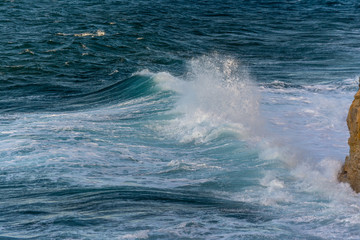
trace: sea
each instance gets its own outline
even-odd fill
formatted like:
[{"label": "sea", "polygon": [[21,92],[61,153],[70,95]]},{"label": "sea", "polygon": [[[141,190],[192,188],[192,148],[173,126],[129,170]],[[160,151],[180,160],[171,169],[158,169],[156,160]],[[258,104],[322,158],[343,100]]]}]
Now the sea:
[{"label": "sea", "polygon": [[360,65],[360,2],[353,0],[92,0],[1,0],[0,5],[0,239],[8,240],[23,239],[150,239],[243,240],[284,239],[303,240],[360,239],[360,197],[346,183],[337,182],[337,175],[349,150],[347,140],[349,136],[346,120],[349,107],[359,87]]}]

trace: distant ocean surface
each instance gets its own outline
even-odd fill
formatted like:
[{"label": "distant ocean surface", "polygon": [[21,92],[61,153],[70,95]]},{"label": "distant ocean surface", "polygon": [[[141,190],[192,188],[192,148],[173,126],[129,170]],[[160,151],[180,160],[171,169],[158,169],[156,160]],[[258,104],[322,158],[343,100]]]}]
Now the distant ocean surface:
[{"label": "distant ocean surface", "polygon": [[186,1],[182,0],[127,1],[119,0],[90,1],[80,0],[57,0],[47,1],[3,0],[0,7],[0,239],[202,239],[207,240],[230,239],[302,239],[311,240],[360,239],[360,196],[354,193],[347,184],[337,183],[336,176],[348,152],[346,118],[348,109],[357,90],[360,71],[360,5],[358,1],[322,0],[255,1],[233,0]]}]

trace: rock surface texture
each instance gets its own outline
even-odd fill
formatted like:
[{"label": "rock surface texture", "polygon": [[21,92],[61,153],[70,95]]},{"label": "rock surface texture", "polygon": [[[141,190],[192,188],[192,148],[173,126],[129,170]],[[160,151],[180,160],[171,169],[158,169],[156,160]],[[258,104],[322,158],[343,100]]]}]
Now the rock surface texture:
[{"label": "rock surface texture", "polygon": [[358,193],[360,192],[360,90],[355,94],[355,98],[351,104],[347,118],[347,123],[350,135],[348,142],[350,149],[349,156],[346,157],[345,162],[338,176],[339,181],[344,182],[348,182],[354,191]]}]

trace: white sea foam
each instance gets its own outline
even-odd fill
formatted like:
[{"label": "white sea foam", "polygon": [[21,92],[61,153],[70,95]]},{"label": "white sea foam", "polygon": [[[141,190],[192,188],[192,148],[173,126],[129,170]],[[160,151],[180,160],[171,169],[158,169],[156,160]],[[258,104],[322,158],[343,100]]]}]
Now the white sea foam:
[{"label": "white sea foam", "polygon": [[148,239],[149,236],[148,235],[149,231],[147,230],[143,230],[130,234],[126,234],[117,238],[117,239],[121,240],[125,240],[142,239]]},{"label": "white sea foam", "polygon": [[158,127],[158,129],[169,134],[173,134],[183,142],[191,142],[189,141],[201,142],[206,141],[207,137],[218,130],[220,128],[224,129],[231,128],[240,134],[249,136],[262,127],[262,123],[259,113],[259,96],[256,89],[255,84],[252,80],[247,70],[241,63],[234,59],[229,57],[221,57],[217,55],[209,57],[203,57],[191,60],[189,64],[189,71],[185,78],[181,79],[174,77],[167,73],[160,73],[153,75],[154,79],[163,90],[172,90],[180,95],[173,112],[182,115]]},{"label": "white sea foam", "polygon": [[[88,36],[92,37],[96,37],[105,36],[105,31],[99,29],[99,31],[98,29],[95,33],[87,32],[74,34],[74,36],[79,37],[88,37]],[[60,32],[58,35],[61,34]]]}]

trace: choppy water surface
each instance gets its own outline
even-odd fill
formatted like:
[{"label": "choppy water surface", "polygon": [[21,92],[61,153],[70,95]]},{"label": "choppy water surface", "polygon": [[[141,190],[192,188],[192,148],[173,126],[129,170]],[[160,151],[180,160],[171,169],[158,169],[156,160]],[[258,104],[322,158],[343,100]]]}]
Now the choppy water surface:
[{"label": "choppy water surface", "polygon": [[355,1],[152,1],[21,1],[14,0],[0,2],[0,239],[359,239],[360,216],[359,197],[347,185],[336,182],[336,175],[348,151],[346,117],[348,108],[358,87],[360,48],[359,4]]}]

